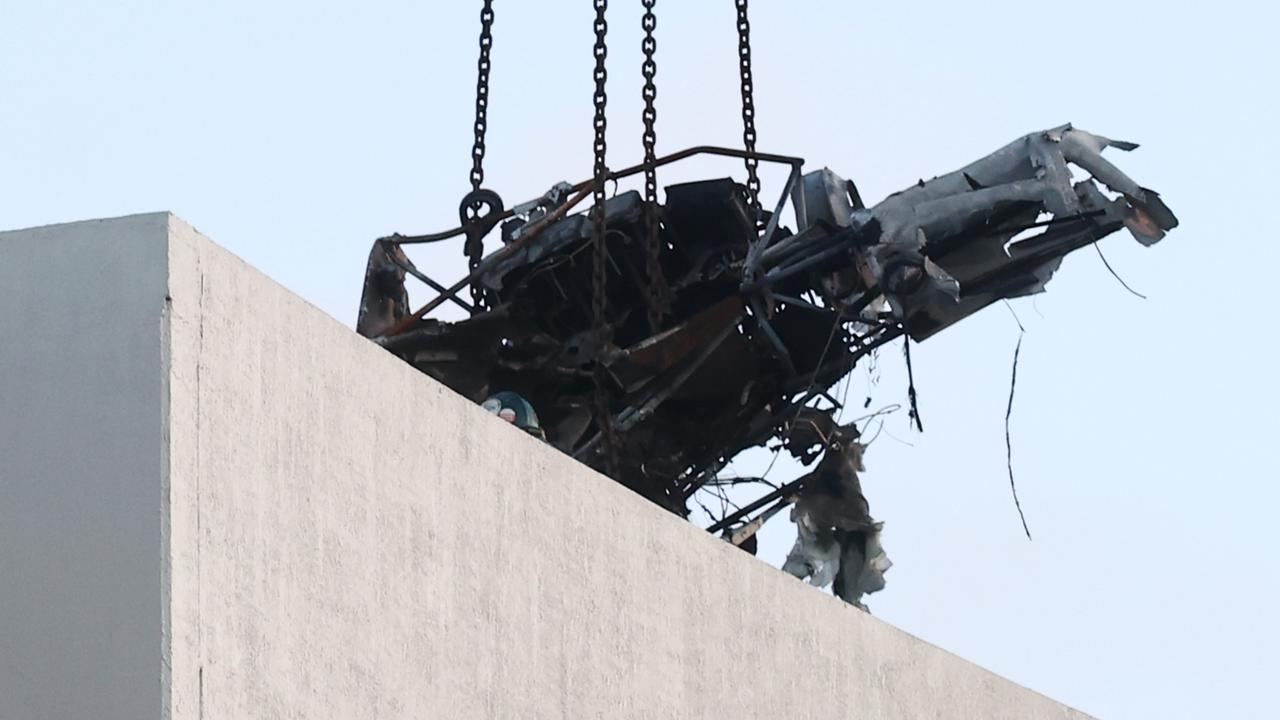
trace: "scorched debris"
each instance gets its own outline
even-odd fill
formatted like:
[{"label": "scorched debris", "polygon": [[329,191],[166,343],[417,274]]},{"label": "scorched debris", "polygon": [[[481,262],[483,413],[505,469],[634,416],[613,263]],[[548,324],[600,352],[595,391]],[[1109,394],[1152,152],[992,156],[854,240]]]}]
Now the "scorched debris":
[{"label": "scorched debris", "polygon": [[[1154,191],[1140,186],[1101,155],[1104,149],[1137,147],[1065,126],[1027,135],[962,169],[917,184],[865,208],[854,184],[825,169],[804,173],[800,158],[704,147],[657,159],[660,166],[702,153],[749,158],[790,167],[787,184],[772,209],[755,207],[743,185],[726,178],[667,186],[664,204],[647,206],[636,191],[619,194],[605,202],[605,334],[593,333],[591,212],[572,212],[595,182],[557,185],[541,197],[508,210],[494,193],[482,190],[463,199],[460,228],[431,236],[381,238],[370,253],[358,322],[358,331],[467,398],[515,418],[533,418],[531,432],[598,471],[614,466],[613,479],[670,511],[687,517],[691,498],[740,451],[773,442],[814,470],[711,526],[737,545],[749,547],[761,522],[790,504],[800,535],[783,569],[834,590],[852,604],[883,586],[887,561],[858,479],[863,448],[856,425],[838,425],[828,389],[877,348],[901,336],[920,342],[996,301],[1041,292],[1065,255],[1125,227],[1143,245],[1155,244],[1178,222]],[[464,234],[473,253],[491,232],[501,235],[502,246],[484,257],[468,277],[447,288],[418,270],[403,249]],[[405,277],[417,277],[438,293],[424,308],[411,313]],[[466,308],[469,318],[452,323],[429,316],[444,301]],[[604,368],[605,422],[593,410],[596,367]],[[645,238],[651,210],[660,223],[655,264]],[[795,229],[780,224],[788,201],[794,211]],[[609,174],[612,181],[642,171],[639,166]],[[1074,182],[1068,164],[1085,171],[1086,178]]]}]

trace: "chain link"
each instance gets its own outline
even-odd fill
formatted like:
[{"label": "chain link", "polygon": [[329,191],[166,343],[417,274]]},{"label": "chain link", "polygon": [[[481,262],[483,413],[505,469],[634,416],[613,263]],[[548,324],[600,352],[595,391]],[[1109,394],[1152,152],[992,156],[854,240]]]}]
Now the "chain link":
[{"label": "chain link", "polygon": [[616,449],[617,443],[607,396],[607,380],[604,362],[608,339],[607,316],[607,279],[606,270],[607,256],[606,197],[605,188],[609,173],[606,163],[607,96],[606,91],[607,23],[606,18],[607,0],[593,0],[595,12],[594,28],[595,40],[593,51],[595,62],[593,77],[595,84],[593,99],[594,156],[592,290],[592,331],[595,350],[593,373],[595,419],[603,441],[606,472],[612,477],[617,477]]},{"label": "chain link", "polygon": [[484,179],[483,163],[486,151],[485,139],[487,128],[487,113],[489,90],[489,79],[491,66],[490,55],[492,44],[492,26],[494,19],[492,0],[484,0],[480,16],[481,24],[481,31],[479,39],[479,58],[477,64],[477,78],[474,127],[474,142],[472,152],[473,166],[470,173],[470,180],[473,190],[481,189]]},{"label": "chain link", "polygon": [[[484,0],[480,16],[481,24],[481,31],[479,39],[479,58],[477,64],[477,79],[474,130],[474,142],[472,150],[473,165],[470,174],[470,180],[473,191],[479,191],[482,187],[484,176],[483,162],[486,154],[485,138],[487,129],[487,115],[489,91],[489,79],[491,66],[490,55],[492,44],[492,27],[494,19],[492,0]],[[465,249],[468,259],[469,270],[474,273],[480,265],[483,255],[483,241],[467,242]],[[474,306],[477,311],[483,307],[485,300],[483,288],[477,283],[472,283],[470,291]],[[473,212],[480,210],[478,205],[471,208]]]},{"label": "chain link", "polygon": [[656,46],[655,31],[656,27],[655,0],[641,0],[644,11],[641,24],[644,31],[641,47],[644,57],[642,65],[644,107],[642,113],[643,130],[642,139],[644,150],[644,184],[646,215],[646,272],[649,282],[647,302],[648,320],[650,331],[656,334],[661,328],[665,287],[660,261],[660,223],[655,162],[656,158],[656,125],[657,114],[655,104],[657,92],[655,80],[657,70],[655,58]]},{"label": "chain link", "polygon": [[[748,15],[748,0],[735,0],[737,12],[737,25],[739,41],[739,51],[744,149],[749,153],[755,153],[756,142],[755,117],[755,109],[753,97],[753,83],[751,63],[750,27]],[[759,208],[759,199],[760,183],[757,172],[758,160],[753,157],[747,157],[744,162],[748,175],[747,189],[752,207]]]}]

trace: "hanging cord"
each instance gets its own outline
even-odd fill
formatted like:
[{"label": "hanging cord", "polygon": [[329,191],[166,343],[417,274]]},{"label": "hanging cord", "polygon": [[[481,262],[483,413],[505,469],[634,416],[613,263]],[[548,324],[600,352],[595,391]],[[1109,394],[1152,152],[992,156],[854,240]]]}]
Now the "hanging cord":
[{"label": "hanging cord", "polygon": [[[748,12],[748,0],[735,0],[737,12],[737,26],[739,42],[738,50],[740,67],[743,131],[744,150],[754,155],[756,149],[755,110],[753,96],[753,82],[751,60],[750,27]],[[760,184],[757,172],[758,159],[750,155],[744,161],[748,176],[747,189],[752,208],[758,211]]]},{"label": "hanging cord", "polygon": [[[486,154],[487,111],[489,91],[489,79],[491,66],[490,55],[492,44],[492,27],[494,19],[492,0],[484,0],[480,16],[481,28],[479,39],[479,58],[477,64],[477,79],[474,130],[475,137],[472,152],[473,165],[470,174],[470,180],[473,192],[481,190],[484,180],[483,162]],[[483,241],[477,237],[474,241],[468,242],[464,248],[468,258],[468,268],[473,275],[478,268],[483,256]],[[472,283],[470,291],[474,307],[478,310],[484,305],[484,292],[479,283]],[[480,204],[471,206],[473,212],[480,210]]]},{"label": "hanging cord", "polygon": [[914,379],[910,348],[911,340],[909,334],[904,333],[904,345],[903,350],[908,377],[909,419],[914,422],[918,432],[923,432],[923,427],[917,403],[917,393],[914,384]]},{"label": "hanging cord", "polygon": [[641,45],[644,58],[641,69],[644,80],[642,95],[644,106],[642,113],[643,130],[642,139],[644,151],[644,182],[646,217],[646,273],[648,278],[647,315],[650,331],[655,334],[661,330],[665,284],[660,262],[660,223],[655,162],[656,158],[656,87],[655,80],[657,68],[655,59],[656,41],[654,33],[656,28],[655,0],[641,0],[645,10],[641,23],[644,34]]},{"label": "hanging cord", "polygon": [[1093,245],[1104,265],[1109,272],[1120,284],[1123,288],[1133,295],[1143,300],[1148,300],[1147,296],[1133,289],[1113,268],[1103,253],[1096,240],[1094,240]]},{"label": "hanging cord", "polygon": [[1005,305],[1012,315],[1019,328],[1019,334],[1013,358],[1009,396],[1005,419],[1005,433],[1007,456],[1007,466],[1012,494],[1023,528],[1028,540],[1032,539],[1025,517],[1021,508],[1016,488],[1012,466],[1012,451],[1010,425],[1010,421],[1016,384],[1016,377],[1021,344],[1026,330],[1008,300],[1004,300]]},{"label": "hanging cord", "polygon": [[595,16],[594,22],[595,42],[593,49],[595,63],[593,75],[595,86],[593,97],[594,113],[593,123],[594,133],[593,149],[594,153],[592,291],[592,331],[595,350],[593,373],[595,419],[603,439],[606,473],[617,479],[616,449],[617,445],[607,395],[604,357],[608,340],[606,317],[607,308],[606,186],[609,173],[606,163],[607,96],[606,91],[607,23],[606,18],[607,0],[594,0]]},{"label": "hanging cord", "polygon": [[1014,370],[1009,379],[1009,406],[1005,410],[1005,459],[1009,468],[1009,488],[1014,494],[1014,506],[1018,511],[1018,517],[1023,523],[1023,532],[1027,534],[1027,539],[1032,539],[1032,531],[1027,526],[1027,515],[1023,515],[1023,503],[1018,501],[1018,487],[1014,483],[1014,441],[1010,438],[1009,429],[1009,421],[1010,415],[1014,414],[1014,388],[1018,387],[1018,355],[1023,349],[1023,333],[1018,332],[1018,345],[1014,345]]}]

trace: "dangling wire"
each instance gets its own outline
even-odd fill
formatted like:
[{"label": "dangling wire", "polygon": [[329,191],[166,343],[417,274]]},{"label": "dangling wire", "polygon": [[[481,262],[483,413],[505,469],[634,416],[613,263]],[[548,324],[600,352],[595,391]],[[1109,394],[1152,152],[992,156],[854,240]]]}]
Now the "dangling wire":
[{"label": "dangling wire", "polygon": [[1031,541],[1031,536],[1017,493],[1012,466],[1012,451],[1010,421],[1016,384],[1016,379],[1021,343],[1025,334],[1025,329],[1009,301],[1004,299],[1004,304],[1010,312],[1019,328],[1019,334],[1013,357],[1009,396],[1005,419],[1005,433],[1007,457],[1007,467],[1013,499],[1027,538]]},{"label": "dangling wire", "polygon": [[1012,465],[1012,451],[1010,431],[1010,419],[1012,411],[1016,380],[1018,361],[1022,339],[1022,334],[1020,333],[1014,352],[1012,367],[1010,390],[1005,420],[1005,427],[1007,458],[1007,465],[1011,489],[1016,508],[1028,540],[1032,539],[1026,519],[1021,507],[1014,480]]},{"label": "dangling wire", "polygon": [[904,345],[903,350],[908,377],[909,418],[914,422],[918,432],[923,432],[923,428],[917,402],[917,395],[914,383],[914,379],[910,348],[911,340],[909,334],[904,334]]},{"label": "dangling wire", "polygon": [[1133,295],[1143,300],[1148,300],[1147,296],[1133,289],[1113,268],[1102,251],[1096,240],[1094,240],[1093,245],[1104,265],[1109,272],[1121,285],[1126,290]]}]

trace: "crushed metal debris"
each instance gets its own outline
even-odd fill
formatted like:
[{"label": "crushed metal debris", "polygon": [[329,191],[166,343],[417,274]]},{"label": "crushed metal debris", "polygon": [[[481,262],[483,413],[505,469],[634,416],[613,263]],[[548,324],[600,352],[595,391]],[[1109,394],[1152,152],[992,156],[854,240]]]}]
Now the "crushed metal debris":
[{"label": "crushed metal debris", "polygon": [[[789,167],[787,182],[771,210],[756,206],[745,186],[726,178],[669,185],[661,207],[627,191],[604,202],[605,332],[593,332],[593,218],[600,208],[573,213],[599,180],[557,185],[542,196],[508,210],[491,190],[474,191],[461,202],[459,228],[433,235],[381,237],[369,254],[357,330],[423,372],[597,470],[614,467],[613,479],[673,513],[686,517],[695,492],[724,484],[718,475],[739,452],[772,442],[813,470],[714,522],[708,530],[749,551],[763,522],[789,506],[799,535],[783,569],[860,606],[864,595],[882,589],[889,563],[859,481],[864,447],[857,424],[838,425],[832,387],[876,349],[902,336],[906,343],[922,341],[997,301],[1040,293],[1067,254],[1125,227],[1143,245],[1155,244],[1178,222],[1156,192],[1139,186],[1100,154],[1107,147],[1131,151],[1135,146],[1064,126],[1025,136],[962,169],[917,184],[865,208],[855,185],[826,168],[804,174],[801,158],[709,147],[693,148],[606,175],[609,182],[701,154],[728,156]],[[447,287],[416,268],[404,248],[464,236],[472,257],[492,232],[503,245],[480,259],[470,274]],[[437,294],[419,309],[411,312],[405,278],[415,277]],[[470,317],[453,323],[430,315],[447,301],[465,309]],[[601,369],[607,420],[599,421],[593,375]],[[657,245],[646,241],[651,216],[660,222]],[[913,380],[908,401],[913,421],[920,424]],[[788,202],[795,214],[794,230],[781,223]],[[1069,163],[1088,176],[1073,184]]]}]

